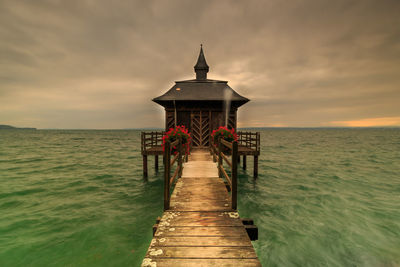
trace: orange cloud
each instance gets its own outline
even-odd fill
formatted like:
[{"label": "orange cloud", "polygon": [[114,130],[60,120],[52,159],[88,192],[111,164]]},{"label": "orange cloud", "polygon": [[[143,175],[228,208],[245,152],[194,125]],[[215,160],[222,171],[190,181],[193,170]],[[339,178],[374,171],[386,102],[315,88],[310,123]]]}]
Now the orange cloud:
[{"label": "orange cloud", "polygon": [[336,126],[355,127],[372,127],[393,126],[400,126],[400,117],[382,117],[380,118],[368,118],[359,120],[343,121],[333,121],[328,124]]}]

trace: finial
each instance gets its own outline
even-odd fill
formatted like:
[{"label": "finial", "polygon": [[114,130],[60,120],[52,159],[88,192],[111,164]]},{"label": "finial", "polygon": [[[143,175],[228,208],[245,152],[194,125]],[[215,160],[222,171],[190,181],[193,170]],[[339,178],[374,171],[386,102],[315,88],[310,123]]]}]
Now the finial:
[{"label": "finial", "polygon": [[196,64],[194,67],[196,74],[196,80],[206,80],[207,78],[207,72],[209,71],[209,67],[206,62],[203,51],[202,47],[202,43],[198,59]]}]

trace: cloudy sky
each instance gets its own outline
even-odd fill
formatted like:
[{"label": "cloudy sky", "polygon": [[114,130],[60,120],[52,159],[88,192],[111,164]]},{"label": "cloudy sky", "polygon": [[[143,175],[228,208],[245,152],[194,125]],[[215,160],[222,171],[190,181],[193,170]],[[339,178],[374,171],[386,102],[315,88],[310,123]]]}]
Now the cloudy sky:
[{"label": "cloudy sky", "polygon": [[203,43],[206,59],[210,67],[209,78],[227,80],[232,88],[252,101],[239,108],[238,119],[239,126],[279,126],[302,127],[347,126],[400,126],[400,0],[321,1],[284,1],[171,1],[87,0],[41,1],[0,0],[0,124],[44,128],[131,128],[163,126],[163,109],[150,99],[165,93],[177,80],[194,78],[193,68],[199,52],[199,44]]}]

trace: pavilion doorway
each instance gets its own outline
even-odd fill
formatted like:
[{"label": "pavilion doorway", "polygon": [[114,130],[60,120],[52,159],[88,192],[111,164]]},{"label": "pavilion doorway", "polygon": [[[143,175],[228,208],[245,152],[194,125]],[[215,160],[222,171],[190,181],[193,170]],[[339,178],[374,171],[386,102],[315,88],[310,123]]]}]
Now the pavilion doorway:
[{"label": "pavilion doorway", "polygon": [[195,147],[207,147],[209,146],[210,134],[211,134],[210,129],[210,112],[208,111],[192,111],[191,114],[191,127],[192,145]]}]

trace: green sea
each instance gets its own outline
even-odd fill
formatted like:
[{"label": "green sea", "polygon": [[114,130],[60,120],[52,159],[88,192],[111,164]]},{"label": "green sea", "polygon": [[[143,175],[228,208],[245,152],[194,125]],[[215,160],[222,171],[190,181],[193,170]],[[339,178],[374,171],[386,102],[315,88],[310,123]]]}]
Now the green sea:
[{"label": "green sea", "polygon": [[[97,130],[1,130],[0,135],[0,266],[139,266],[152,238],[152,227],[157,216],[162,215],[162,171],[154,173],[153,158],[150,158],[149,179],[143,180],[140,147],[140,131],[130,130],[101,131]],[[259,177],[255,181],[252,176],[252,158],[248,158],[248,170],[239,169],[238,207],[241,217],[252,217],[259,229],[259,241],[252,242],[263,266],[400,266],[400,129],[261,129],[261,154],[259,164]]]}]

